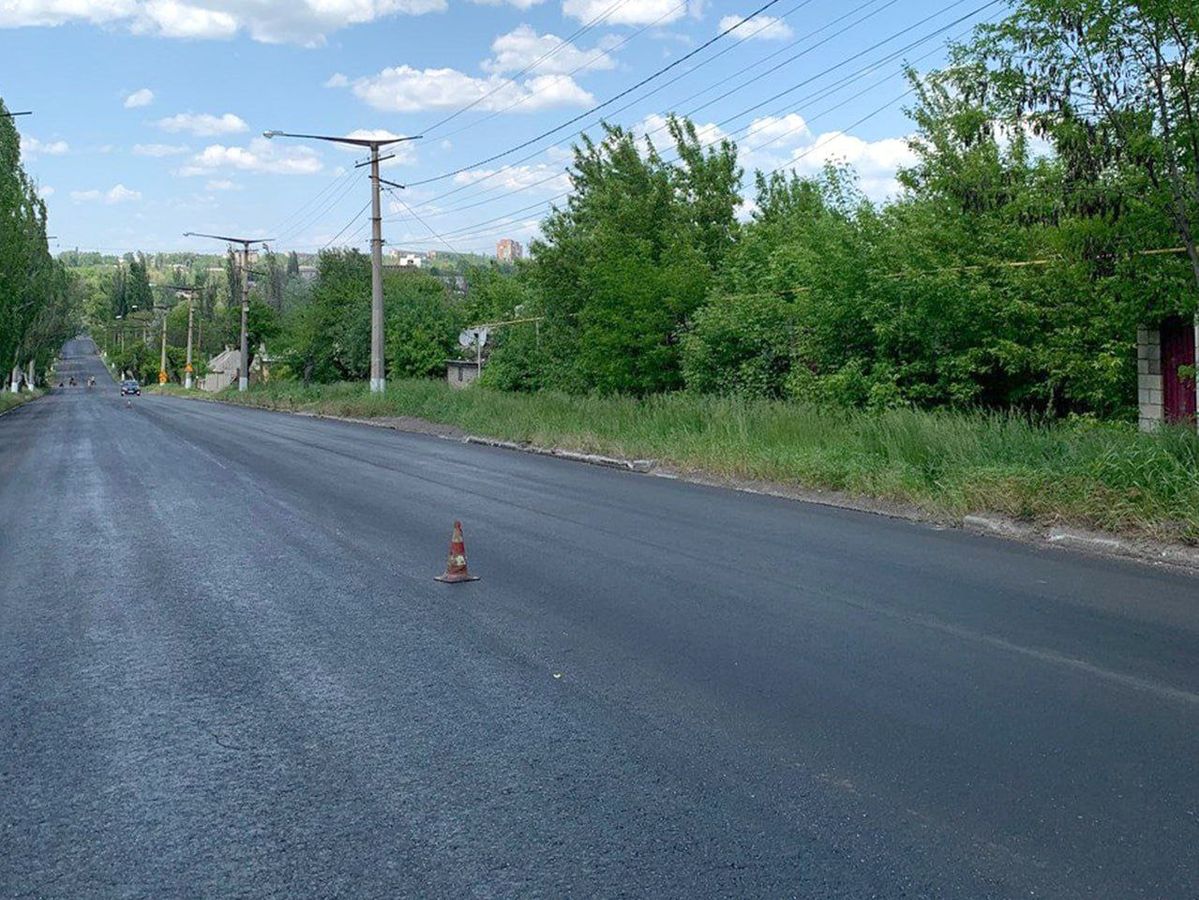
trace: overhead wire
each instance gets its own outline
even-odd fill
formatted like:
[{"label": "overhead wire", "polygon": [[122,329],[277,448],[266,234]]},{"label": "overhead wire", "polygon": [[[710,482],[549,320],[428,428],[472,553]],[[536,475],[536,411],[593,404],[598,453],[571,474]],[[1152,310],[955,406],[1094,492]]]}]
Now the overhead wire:
[{"label": "overhead wire", "polygon": [[[835,83],[809,94],[798,101],[789,101],[790,104],[805,103],[831,96],[845,86],[876,70],[881,66],[901,56],[908,51],[932,39],[975,15],[980,11],[1000,1],[993,0],[988,3],[945,25],[931,31],[919,38],[850,73]],[[790,93],[794,87],[807,84],[841,67],[844,62],[829,67],[781,93]],[[514,211],[510,214],[516,214],[535,206],[546,205],[568,195],[567,191]],[[538,184],[560,177],[561,173],[555,173],[551,178],[515,189],[502,196],[510,196],[536,186]],[[485,203],[494,202],[502,197],[494,197],[482,203],[470,204],[435,213],[434,217]],[[754,133],[753,128],[755,123],[751,123],[722,136],[720,139],[734,136],[740,132],[749,129],[747,135]],[[874,45],[874,50],[887,43],[899,35],[911,31],[909,27]],[[743,115],[745,110],[722,120],[721,124],[725,124]],[[793,109],[778,109],[771,115],[789,114]],[[866,92],[859,92],[832,109],[840,108],[844,103],[855,98]],[[665,125],[646,133],[646,137],[664,130]],[[960,4],[962,0],[943,8],[942,12]],[[857,53],[847,61],[859,58],[863,54]],[[718,140],[704,145],[708,147],[720,142]],[[936,48],[928,54],[923,54],[922,59],[940,48]],[[750,110],[758,108],[761,104],[755,104]],[[489,222],[503,217],[502,216],[484,221]],[[689,111],[683,115],[690,116],[693,111]],[[448,196],[449,192],[440,196]]]},{"label": "overhead wire", "polygon": [[[894,33],[866,50],[858,53],[851,57],[826,68],[812,76],[788,88],[788,92],[823,77],[866,53],[883,45],[908,32],[914,28],[959,5],[967,0],[953,0],[955,1],[941,8],[930,16],[912,26],[907,27],[898,32]],[[866,19],[896,2],[896,0],[891,0],[891,2],[842,28],[813,47],[809,48],[805,52],[809,52],[816,47],[821,46],[830,40],[845,33]],[[793,46],[820,33],[835,24],[845,19],[847,15],[851,15],[873,4],[876,0],[867,0],[867,2],[860,5],[846,14],[792,43]],[[543,150],[537,150],[508,166],[502,167],[475,180],[472,184],[477,184],[501,174],[512,167],[540,155]],[[743,82],[733,90],[727,91],[717,99],[724,99],[736,90],[741,90],[758,81],[777,70],[780,66],[776,66],[766,72],[761,73]],[[901,53],[921,43],[954,26],[956,22],[952,23],[894,52]],[[473,185],[469,184],[443,192],[425,203],[427,205],[467,189]],[[688,110],[681,115],[689,117],[710,105],[716,100],[712,100]],[[666,129],[666,124],[646,133],[643,137],[649,137]],[[587,127],[593,126],[604,120],[600,119],[573,133],[575,135],[580,135],[584,133]],[[745,111],[733,115],[719,124],[723,125],[735,118],[739,118]],[[804,54],[796,54],[784,62],[791,63]],[[691,99],[711,89],[710,87],[692,95],[686,99]],[[741,74],[755,67],[756,64],[744,68],[737,74]],[[614,112],[621,112],[633,104],[629,103]],[[961,18],[968,18],[976,13],[972,12]],[[548,182],[552,178],[546,178],[541,183]],[[1002,0],[992,0],[991,5]],[[651,92],[643,96],[648,97],[655,92]],[[770,58],[777,54],[777,52],[766,58]],[[750,112],[757,107],[750,107]],[[529,185],[530,188],[537,185]]]},{"label": "overhead wire", "polygon": [[414,187],[446,179],[494,161],[538,142],[546,137],[556,133],[608,106],[683,63],[709,47],[766,10],[781,2],[781,0],[766,0],[768,1],[746,16],[678,59],[652,73],[631,86],[604,101],[552,128],[500,152],[468,165],[425,179],[409,182],[409,187]]},{"label": "overhead wire", "polygon": [[502,82],[451,114],[423,129],[420,133],[426,135],[461,115],[495,94],[507,84],[515,84],[516,79],[530,72],[543,62],[558,53],[592,28],[609,17],[629,0],[618,0],[603,12],[594,17],[560,42],[512,75],[505,77]]}]

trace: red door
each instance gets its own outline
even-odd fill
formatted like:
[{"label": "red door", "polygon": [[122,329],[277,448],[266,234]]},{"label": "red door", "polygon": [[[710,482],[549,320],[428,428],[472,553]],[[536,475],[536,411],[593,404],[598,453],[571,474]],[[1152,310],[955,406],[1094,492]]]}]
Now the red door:
[{"label": "red door", "polygon": [[1193,377],[1179,377],[1179,367],[1185,366],[1194,367],[1196,362],[1195,349],[1195,326],[1192,321],[1179,318],[1165,320],[1161,329],[1161,345],[1164,413],[1166,421],[1171,423],[1194,421],[1196,414],[1196,384]]}]

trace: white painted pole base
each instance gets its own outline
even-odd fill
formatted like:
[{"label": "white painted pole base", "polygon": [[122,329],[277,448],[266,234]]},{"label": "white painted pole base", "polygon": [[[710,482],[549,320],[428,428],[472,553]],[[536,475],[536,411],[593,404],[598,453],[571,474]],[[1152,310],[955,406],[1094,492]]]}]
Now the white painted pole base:
[{"label": "white painted pole base", "polygon": [[372,378],[370,381],[370,389],[371,393],[383,393],[385,390],[385,378]]},{"label": "white painted pole base", "polygon": [[185,377],[185,389],[190,390],[193,388],[193,379],[191,374],[187,374]]},{"label": "white painted pole base", "polygon": [[238,389],[241,393],[248,389],[248,378],[239,376]]}]

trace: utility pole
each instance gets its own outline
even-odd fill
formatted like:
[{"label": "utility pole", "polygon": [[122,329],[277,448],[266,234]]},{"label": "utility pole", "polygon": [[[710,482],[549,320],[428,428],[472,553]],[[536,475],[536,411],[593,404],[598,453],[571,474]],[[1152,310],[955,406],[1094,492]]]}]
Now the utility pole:
[{"label": "utility pole", "polygon": [[242,283],[240,345],[239,390],[243,392],[248,389],[249,367],[247,326],[249,305],[249,261],[250,247],[255,244],[268,244],[271,239],[246,239],[199,233],[185,232],[184,236],[204,237],[242,245],[241,256]]},{"label": "utility pole", "polygon": [[168,287],[180,293],[186,293],[188,300],[188,322],[185,375],[185,389],[191,390],[193,386],[193,349],[194,303],[194,293],[199,289],[192,286],[173,285]]},{"label": "utility pole", "polygon": [[166,349],[167,327],[167,313],[164,308],[162,319],[161,344],[161,349],[159,379],[159,385],[166,384],[168,380],[166,368],[167,360]]},{"label": "utility pole", "polygon": [[192,297],[189,293],[188,308],[188,325],[186,355],[185,378],[185,389],[190,390],[193,386],[192,338],[193,330],[194,309]]},{"label": "utility pole", "polygon": [[372,297],[370,387],[371,393],[382,393],[385,389],[384,329],[384,313],[382,271],[382,227],[379,167],[381,162],[395,155],[380,157],[380,148],[404,141],[420,139],[421,135],[376,139],[288,133],[280,131],[266,131],[262,135],[268,139],[287,137],[318,140],[369,148],[371,154],[369,162],[372,186]]}]

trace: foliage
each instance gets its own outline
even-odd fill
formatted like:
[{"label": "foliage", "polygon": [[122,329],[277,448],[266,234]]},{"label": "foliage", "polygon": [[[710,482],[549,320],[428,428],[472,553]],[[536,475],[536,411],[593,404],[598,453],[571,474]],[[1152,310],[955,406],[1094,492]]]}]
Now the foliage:
[{"label": "foliage", "polygon": [[[11,367],[33,361],[36,370],[44,372],[63,341],[78,331],[81,294],[74,278],[49,255],[46,234],[46,206],[21,165],[19,137],[13,116],[0,116],[0,371],[6,374]],[[7,109],[0,100],[0,113]]]},{"label": "foliage", "polygon": [[586,137],[576,150],[571,175],[573,191],[564,208],[554,210],[543,224],[544,240],[533,243],[529,280],[541,298],[545,322],[542,332],[546,368],[540,381],[578,391],[646,393],[674,388],[681,384],[678,330],[702,301],[733,241],[740,175],[732,145],[725,143],[707,153],[701,148],[692,123],[671,118],[670,131],[680,158],[677,164],[667,164],[651,144],[639,147],[632,133],[610,125],[598,144]]}]

